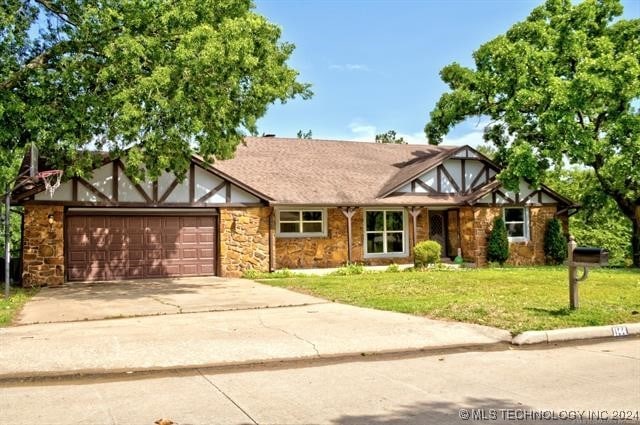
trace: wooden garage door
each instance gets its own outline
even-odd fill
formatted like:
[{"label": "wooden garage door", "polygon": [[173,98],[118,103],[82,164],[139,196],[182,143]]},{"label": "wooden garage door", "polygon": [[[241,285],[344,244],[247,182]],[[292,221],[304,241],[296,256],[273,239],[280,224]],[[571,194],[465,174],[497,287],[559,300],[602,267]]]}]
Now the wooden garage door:
[{"label": "wooden garage door", "polygon": [[215,260],[216,222],[214,216],[69,216],[67,222],[67,261],[68,279],[74,281],[83,280],[111,280],[164,277],[215,275]]}]

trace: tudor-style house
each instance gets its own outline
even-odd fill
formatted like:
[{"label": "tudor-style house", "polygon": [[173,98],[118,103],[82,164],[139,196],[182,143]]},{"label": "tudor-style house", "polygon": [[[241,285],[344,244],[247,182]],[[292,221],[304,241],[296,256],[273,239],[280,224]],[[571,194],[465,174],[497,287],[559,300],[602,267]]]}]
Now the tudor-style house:
[{"label": "tudor-style house", "polygon": [[213,275],[238,277],[247,270],[271,271],[284,268],[294,269],[336,267],[352,262],[376,265],[413,262],[412,251],[416,241],[433,240],[440,242],[443,257],[454,257],[460,249],[464,259],[479,266],[486,264],[486,240],[495,216],[504,216],[510,238],[510,264],[543,264],[543,237],[548,220],[556,216],[565,221],[575,204],[546,187],[532,187],[522,180],[519,192],[506,191],[495,178],[500,168],[469,146],[403,145],[262,137],[245,139],[233,159],[207,164],[194,155],[187,178],[180,182],[168,171],[156,181],[136,185],[125,175],[126,164],[119,160],[107,160],[93,172],[91,179],[72,178],[63,183],[51,198],[41,185],[13,192],[13,204],[24,205],[23,280],[25,284],[54,285],[69,281],[113,280],[152,277]]}]

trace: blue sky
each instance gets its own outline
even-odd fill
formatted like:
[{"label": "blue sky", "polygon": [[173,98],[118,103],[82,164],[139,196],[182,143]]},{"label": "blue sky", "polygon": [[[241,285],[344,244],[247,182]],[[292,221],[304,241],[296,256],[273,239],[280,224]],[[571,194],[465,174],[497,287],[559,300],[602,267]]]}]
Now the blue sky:
[{"label": "blue sky", "polygon": [[[394,129],[411,143],[426,143],[423,131],[429,113],[446,87],[439,77],[440,68],[455,61],[472,67],[472,52],[482,44],[503,33],[515,23],[524,19],[542,0],[255,0],[257,11],[283,28],[282,40],[294,43],[297,47],[288,64],[300,72],[300,80],[312,84],[313,98],[309,100],[296,100],[271,106],[266,116],[259,121],[259,131],[283,137],[295,137],[297,131],[311,129],[315,138],[373,141],[375,134]],[[444,141],[449,144],[475,144],[481,140],[482,124],[476,119],[471,119],[455,128]],[[640,18],[640,0],[626,0],[624,18]]]}]

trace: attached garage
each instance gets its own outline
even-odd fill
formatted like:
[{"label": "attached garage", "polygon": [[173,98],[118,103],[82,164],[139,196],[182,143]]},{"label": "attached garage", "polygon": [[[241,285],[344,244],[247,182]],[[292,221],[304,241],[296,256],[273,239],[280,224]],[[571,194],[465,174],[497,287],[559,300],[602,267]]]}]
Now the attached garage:
[{"label": "attached garage", "polygon": [[67,261],[67,277],[69,281],[117,280],[125,279],[215,275],[216,269],[217,216],[211,215],[111,215],[103,213],[99,214],[72,210],[67,213],[66,233]]},{"label": "attached garage", "polygon": [[[262,270],[271,261],[268,253],[271,210],[268,206],[269,198],[242,183],[218,171],[194,155],[186,177],[182,180],[167,171],[154,181],[135,182],[127,176],[125,164],[119,159],[103,158],[103,162],[87,177],[72,177],[62,182],[52,194],[47,191],[41,181],[21,186],[20,192],[14,192],[12,202],[24,206],[24,235],[22,247],[23,284],[27,286],[42,285],[60,285],[67,281],[105,281],[149,278],[239,275],[245,262]],[[31,160],[25,156],[21,176],[29,175]],[[46,160],[40,158],[39,169],[47,169]]]}]

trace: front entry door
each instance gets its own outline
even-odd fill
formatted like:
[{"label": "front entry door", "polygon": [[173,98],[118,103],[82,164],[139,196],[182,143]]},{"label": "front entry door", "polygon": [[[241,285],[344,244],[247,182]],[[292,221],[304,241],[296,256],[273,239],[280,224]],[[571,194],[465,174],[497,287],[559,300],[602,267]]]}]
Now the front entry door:
[{"label": "front entry door", "polygon": [[441,211],[429,211],[429,239],[438,242],[441,246],[441,256],[444,256],[446,251],[446,239],[445,234],[446,230],[445,219],[445,213]]}]

